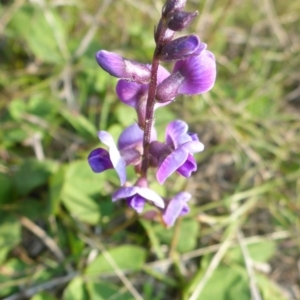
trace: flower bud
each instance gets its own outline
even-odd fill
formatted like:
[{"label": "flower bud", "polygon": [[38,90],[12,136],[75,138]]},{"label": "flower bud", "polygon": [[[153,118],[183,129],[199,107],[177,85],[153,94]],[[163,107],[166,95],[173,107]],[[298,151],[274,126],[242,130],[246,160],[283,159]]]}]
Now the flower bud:
[{"label": "flower bud", "polygon": [[[154,37],[156,44],[158,43],[160,38],[161,38],[161,43],[166,43],[170,41],[171,41],[175,34],[175,32],[167,28],[165,24],[161,19],[155,31],[154,36]],[[161,37],[163,30],[165,30],[165,31],[162,38]]]},{"label": "flower bud", "polygon": [[162,9],[162,14],[165,18],[166,17],[172,12],[176,10],[182,10],[184,7],[186,3],[186,0],[167,0],[165,4]]},{"label": "flower bud", "polygon": [[156,101],[160,103],[164,103],[172,101],[177,95],[178,94],[178,90],[184,79],[184,76],[183,76],[178,72],[174,73],[173,73],[161,83],[158,85],[156,93]]},{"label": "flower bud", "polygon": [[172,61],[181,60],[193,55],[198,55],[200,50],[200,52],[205,49],[206,45],[200,42],[199,38],[195,35],[191,35],[187,36],[181,37],[170,42],[163,46],[161,53],[159,58],[163,61],[167,62]]},{"label": "flower bud", "polygon": [[124,79],[132,81],[139,83],[147,83],[150,81],[151,73],[149,67],[145,64],[140,63],[135,61],[126,59],[115,53],[102,50],[96,53],[96,59],[99,65],[107,72],[111,75],[115,77]]},{"label": "flower bud", "polygon": [[167,24],[168,28],[174,31],[179,31],[187,27],[191,22],[198,14],[198,12],[197,11],[192,13],[183,11],[174,11],[168,15]]}]

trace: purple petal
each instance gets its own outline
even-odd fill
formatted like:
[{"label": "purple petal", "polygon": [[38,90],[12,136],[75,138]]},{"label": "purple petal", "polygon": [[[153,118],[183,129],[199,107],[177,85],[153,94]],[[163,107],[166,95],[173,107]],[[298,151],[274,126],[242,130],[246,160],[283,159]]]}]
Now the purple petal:
[{"label": "purple petal", "polygon": [[99,65],[107,72],[111,75],[120,78],[124,77],[125,69],[124,58],[119,55],[115,53],[102,50],[96,53],[96,59]]},{"label": "purple petal", "polygon": [[175,222],[178,217],[186,214],[189,212],[189,208],[186,202],[190,200],[191,196],[192,195],[186,192],[180,192],[175,196],[171,199],[162,216],[164,221],[166,225],[171,226],[173,226]]},{"label": "purple petal", "polygon": [[157,193],[152,190],[148,188],[139,188],[138,194],[148,200],[151,201],[157,206],[161,208],[164,208],[165,206],[165,204],[163,200]]},{"label": "purple petal", "polygon": [[157,77],[157,81],[158,85],[160,83],[169,76],[170,76],[170,72],[163,67],[164,66],[159,65],[158,70]]},{"label": "purple petal", "polygon": [[113,167],[112,163],[110,159],[109,154],[107,150],[100,148],[96,148],[98,149],[94,149],[89,155],[88,158],[88,162],[92,170],[96,173],[100,173],[108,169],[112,169]]},{"label": "purple petal", "polygon": [[154,202],[155,205],[159,207],[164,208],[164,202],[162,198],[155,192],[152,190],[148,188],[144,188],[135,186],[131,187],[122,187],[117,190],[112,196],[112,201],[114,202],[121,199],[125,199],[133,196],[137,194],[138,194],[142,197],[150,201]]},{"label": "purple petal", "polygon": [[193,139],[187,134],[188,128],[188,124],[183,121],[179,120],[175,120],[168,124],[167,128],[166,129],[166,143],[175,149],[183,143],[191,141]]},{"label": "purple petal", "polygon": [[182,176],[187,178],[191,176],[191,173],[196,171],[197,169],[197,164],[194,157],[190,154],[189,154],[187,159],[184,163],[184,164],[179,167],[176,171]]},{"label": "purple petal", "polygon": [[135,149],[127,148],[123,149],[125,150],[120,150],[121,155],[126,162],[126,165],[136,165],[141,162],[141,152]]},{"label": "purple petal", "polygon": [[185,78],[182,84],[178,89],[178,93],[191,95],[200,94],[209,91],[213,87],[216,77],[216,66],[215,59],[212,53],[204,49],[198,56],[192,56],[184,60],[179,61],[175,64],[173,72],[179,71]]},{"label": "purple petal", "polygon": [[132,208],[138,212],[136,213],[142,213],[144,207],[146,202],[146,200],[142,197],[138,195],[136,195],[131,198],[132,199],[127,199],[127,204]]},{"label": "purple petal", "polygon": [[147,98],[148,84],[139,84],[135,82],[132,82],[124,80],[119,80],[116,87],[116,92],[120,100],[124,103],[135,108],[137,107],[139,103],[147,100]]},{"label": "purple petal", "polygon": [[189,153],[193,153],[202,152],[204,149],[204,145],[199,141],[189,141],[191,142],[187,142],[181,145],[180,146],[178,149],[180,148]]},{"label": "purple petal", "polygon": [[166,158],[159,167],[157,171],[156,176],[157,179],[160,184],[163,184],[166,179],[173,173],[182,165],[183,165],[186,160],[188,156],[188,153],[184,148],[180,147],[172,152],[171,154],[166,157]]},{"label": "purple petal", "polygon": [[125,160],[121,157],[119,150],[118,150],[112,137],[109,133],[104,131],[99,131],[98,136],[102,143],[103,143],[109,147],[109,153],[110,159],[120,179],[120,182],[122,186],[126,181],[126,164]]},{"label": "purple petal", "polygon": [[96,53],[96,59],[99,65],[106,71],[111,75],[116,77],[138,82],[141,83],[145,83],[149,82],[151,74],[150,70],[147,65],[131,60],[126,59],[115,53],[102,50]]},{"label": "purple petal", "polygon": [[118,149],[122,150],[126,148],[132,148],[140,146],[138,145],[142,146],[143,140],[143,132],[140,128],[135,122],[134,124],[126,128],[121,134],[118,140]]},{"label": "purple petal", "polygon": [[133,196],[138,193],[137,192],[139,188],[135,186],[131,186],[133,187],[122,187],[118,189],[118,190],[113,193],[112,197],[112,201],[114,202],[118,200],[125,199]]}]

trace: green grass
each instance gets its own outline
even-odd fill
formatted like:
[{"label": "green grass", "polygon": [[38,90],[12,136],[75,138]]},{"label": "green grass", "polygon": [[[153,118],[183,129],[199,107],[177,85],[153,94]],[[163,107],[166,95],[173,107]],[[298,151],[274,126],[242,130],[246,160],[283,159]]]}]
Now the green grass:
[{"label": "green grass", "polygon": [[173,229],[165,229],[160,224],[140,219],[121,203],[112,204],[110,196],[119,183],[114,171],[98,175],[91,172],[86,161],[87,154],[99,144],[97,130],[108,130],[115,136],[135,119],[133,111],[120,104],[114,92],[116,81],[100,69],[94,59],[95,52],[100,49],[115,51],[128,58],[150,63],[154,47],[153,28],[159,18],[163,1],[42,1],[0,1],[0,291],[0,299],[66,300],[131,299],[245,300],[250,299],[279,300],[300,298],[299,252],[300,248],[300,153],[300,93],[299,88],[300,42],[299,1],[228,1],[188,1],[187,10],[199,10],[200,15],[186,32],[195,32],[216,56],[218,73],[216,84],[210,93],[200,96],[178,98],[175,103],[157,112],[156,121],[160,133],[171,119],[178,118],[186,120],[207,148],[198,157],[198,172],[187,180],[173,176],[159,192],[166,195],[185,189],[193,194],[191,213],[177,222]]}]

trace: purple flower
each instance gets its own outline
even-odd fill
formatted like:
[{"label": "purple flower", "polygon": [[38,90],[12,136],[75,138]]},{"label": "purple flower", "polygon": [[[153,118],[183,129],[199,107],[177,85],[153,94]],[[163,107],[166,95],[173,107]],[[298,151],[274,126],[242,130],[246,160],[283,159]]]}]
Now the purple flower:
[{"label": "purple flower", "polygon": [[151,72],[148,66],[144,64],[131,60],[126,59],[115,53],[102,50],[96,53],[96,59],[99,65],[107,72],[111,75],[115,77],[137,82],[140,83],[146,83],[150,81]]},{"label": "purple flower", "polygon": [[184,121],[176,120],[168,124],[166,131],[166,140],[165,144],[155,141],[150,144],[150,153],[152,156],[152,160],[156,160],[158,167],[156,175],[157,180],[161,184],[173,173],[176,171],[181,175],[185,177],[190,177],[192,172],[197,171],[197,164],[192,154],[194,153],[203,151],[204,145],[199,140],[196,134],[192,134],[188,133],[188,125]]},{"label": "purple flower", "polygon": [[[88,161],[92,170],[96,173],[100,173],[108,169],[114,168],[119,176],[121,185],[123,185],[126,181],[126,165],[137,165],[141,160],[142,147],[143,139],[143,132],[136,123],[135,123],[124,130],[121,134],[118,141],[118,148],[116,145],[112,137],[108,132],[104,131],[100,131],[98,134],[100,141],[108,147],[109,151],[102,148],[95,149],[90,153],[88,157]],[[156,132],[153,127],[151,139],[153,140],[156,139]]]},{"label": "purple flower", "polygon": [[146,180],[144,178],[140,178],[134,186],[128,187],[122,187],[117,190],[112,196],[112,201],[114,202],[123,199],[125,199],[129,207],[133,208],[135,210],[139,213],[141,213],[147,200],[153,202],[157,207],[164,208],[165,205],[163,200],[157,193],[152,190],[148,188]]},{"label": "purple flower", "polygon": [[172,74],[159,84],[157,88],[156,97],[157,101],[161,103],[168,102],[172,101],[177,95],[182,94],[192,95],[201,94],[206,92],[210,90],[213,86],[215,81],[216,75],[216,65],[214,55],[210,52],[201,48],[199,48],[200,54],[196,56],[191,56],[186,59],[177,61],[172,72]]},{"label": "purple flower", "polygon": [[166,207],[163,211],[163,213],[162,217],[165,224],[169,227],[173,226],[177,218],[180,216],[186,215],[190,211],[189,207],[187,203],[190,199],[192,195],[186,192],[180,192],[169,201]]},{"label": "purple flower", "polygon": [[[146,106],[146,100],[147,102],[149,84],[140,84],[136,82],[132,82],[125,80],[119,80],[116,87],[116,92],[120,100],[124,103],[136,109],[138,118],[138,124],[142,127],[144,126],[144,122]],[[159,84],[161,82],[171,74],[163,67],[159,65],[158,71],[158,75],[157,80]],[[169,103],[155,103],[155,109],[161,106],[167,105]]]}]

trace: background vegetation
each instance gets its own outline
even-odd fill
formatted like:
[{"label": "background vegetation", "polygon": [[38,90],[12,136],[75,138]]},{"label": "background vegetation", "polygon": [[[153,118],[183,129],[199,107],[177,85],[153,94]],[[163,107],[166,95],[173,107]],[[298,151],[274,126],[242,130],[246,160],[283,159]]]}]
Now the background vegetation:
[{"label": "background vegetation", "polygon": [[140,219],[122,203],[112,204],[110,196],[118,184],[114,171],[99,175],[91,172],[86,160],[88,153],[99,144],[96,130],[107,130],[115,136],[135,119],[135,111],[120,104],[114,92],[116,81],[97,66],[93,55],[100,49],[115,51],[129,58],[149,63],[154,48],[153,29],[159,18],[163,0],[82,1],[76,0],[1,0],[0,11],[0,287],[0,299],[67,300],[159,299],[222,300],[269,300],[300,299],[300,195],[300,148],[300,2],[291,0],[219,0],[187,1],[188,10],[199,10],[201,16],[193,22],[192,28],[216,55],[218,66],[217,82],[212,91],[202,96],[182,98],[157,113],[156,122],[161,135],[167,122],[175,118],[185,119],[207,147],[197,158],[199,165],[198,172],[187,181],[173,175],[165,187],[153,186],[164,195],[184,189],[193,194],[191,214],[178,222],[174,229],[165,229],[159,224]]}]

